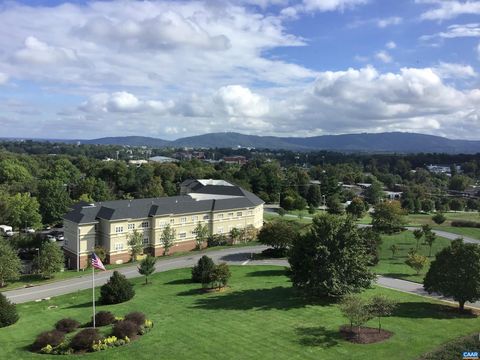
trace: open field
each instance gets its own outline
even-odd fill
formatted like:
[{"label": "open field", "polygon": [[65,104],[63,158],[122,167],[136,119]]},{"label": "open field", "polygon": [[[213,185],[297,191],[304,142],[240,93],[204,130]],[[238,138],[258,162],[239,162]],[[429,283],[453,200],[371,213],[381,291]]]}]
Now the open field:
[{"label": "open field", "polygon": [[[145,286],[141,278],[133,280],[137,294],[134,299],[126,303],[110,306],[98,306],[98,310],[108,310],[120,315],[136,310],[144,311],[156,324],[151,332],[127,346],[85,355],[85,359],[150,359],[155,356],[164,359],[315,359],[415,359],[423,353],[434,349],[440,344],[460,336],[469,334],[480,329],[479,319],[468,316],[460,316],[449,307],[418,296],[377,288],[365,291],[365,297],[382,292],[400,303],[393,317],[382,320],[383,327],[395,333],[392,338],[383,343],[367,345],[355,345],[340,339],[337,328],[347,322],[341,315],[335,303],[313,303],[299,296],[292,288],[282,268],[270,266],[232,267],[231,289],[223,293],[202,294],[197,291],[200,285],[189,283],[190,269],[174,270],[152,276],[153,284]],[[1,356],[6,359],[56,359],[64,357],[31,354],[26,348],[39,332],[52,328],[56,321],[65,317],[72,317],[82,322],[88,321],[91,314],[91,291],[87,290],[55,298],[47,302],[22,304],[18,306],[21,318],[17,324],[0,329]],[[367,325],[376,326],[376,320]],[[50,310],[51,304],[59,307]]]}]

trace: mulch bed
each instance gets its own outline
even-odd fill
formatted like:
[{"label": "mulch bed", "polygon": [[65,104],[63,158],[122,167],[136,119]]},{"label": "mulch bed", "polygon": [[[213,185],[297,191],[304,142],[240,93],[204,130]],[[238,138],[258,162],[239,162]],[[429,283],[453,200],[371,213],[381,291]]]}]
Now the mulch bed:
[{"label": "mulch bed", "polygon": [[368,344],[380,342],[384,341],[390,338],[393,334],[392,332],[382,329],[379,333],[378,328],[360,327],[360,332],[358,327],[351,327],[347,325],[340,327],[340,334],[344,339],[353,343],[362,344]]}]

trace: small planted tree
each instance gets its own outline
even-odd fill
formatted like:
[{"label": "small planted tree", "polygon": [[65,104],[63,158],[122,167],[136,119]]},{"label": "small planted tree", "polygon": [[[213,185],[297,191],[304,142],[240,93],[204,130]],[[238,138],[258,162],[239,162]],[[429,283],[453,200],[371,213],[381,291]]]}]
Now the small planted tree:
[{"label": "small planted tree", "polygon": [[396,252],[400,249],[394,244],[392,244],[389,248],[389,249],[392,253],[392,258],[396,258],[395,257]]},{"label": "small planted tree", "polygon": [[432,248],[434,243],[436,240],[436,234],[432,232],[428,232],[425,236],[425,242],[429,247],[429,257],[431,257]]},{"label": "small planted tree", "polygon": [[393,312],[396,306],[396,302],[383,295],[376,295],[370,300],[369,305],[370,314],[374,317],[378,317],[378,331],[381,332],[381,321],[382,317],[386,317],[390,316]]},{"label": "small planted tree", "polygon": [[204,254],[199,260],[197,264],[192,269],[192,281],[198,283],[202,283],[204,278],[204,277],[208,277],[215,266],[213,260],[209,257],[205,255]]},{"label": "small planted tree", "polygon": [[208,228],[207,224],[203,225],[199,222],[193,231],[195,235],[196,249],[199,250],[201,249],[203,245],[207,240],[209,231],[208,232]]},{"label": "small planted tree", "polygon": [[121,303],[129,300],[134,297],[135,293],[133,286],[126,278],[125,276],[116,271],[115,270],[113,274],[106,284],[101,287],[101,291],[100,302],[105,305]]},{"label": "small planted tree", "polygon": [[365,204],[363,200],[359,197],[354,197],[350,203],[346,208],[346,212],[351,215],[356,219],[359,219],[363,217],[365,213]]},{"label": "small planted tree", "polygon": [[13,324],[17,322],[19,318],[16,308],[15,304],[10,302],[1,292],[0,294],[0,328],[8,326]]},{"label": "small planted tree", "polygon": [[15,280],[19,278],[20,274],[21,267],[21,263],[19,258],[16,252],[7,242],[0,238],[0,287],[5,286],[6,282],[10,280]]},{"label": "small planted tree", "polygon": [[[218,265],[215,265],[213,269],[211,270],[210,275],[208,278],[210,286],[210,288],[214,288],[219,289],[224,288],[228,283],[230,276],[231,278],[231,273],[227,264],[226,263],[222,263]],[[207,278],[203,279],[207,281]]]},{"label": "small planted tree", "polygon": [[136,261],[138,256],[139,255],[143,253],[143,234],[138,231],[135,228],[132,233],[128,234],[128,246],[130,247],[131,251],[131,259],[132,261]]},{"label": "small planted tree", "polygon": [[415,271],[418,276],[423,269],[428,263],[428,258],[415,252],[412,252],[408,254],[408,259],[404,262]]},{"label": "small planted tree", "polygon": [[164,251],[163,249],[163,254],[164,256],[168,255],[171,247],[173,246],[175,239],[176,234],[174,229],[171,228],[168,224],[162,232],[160,240],[162,244]]},{"label": "small planted tree", "polygon": [[149,255],[147,255],[147,257],[142,260],[138,268],[138,271],[140,274],[145,276],[145,284],[148,284],[148,276],[150,276],[155,270],[156,257]]},{"label": "small planted tree", "polygon": [[439,225],[445,222],[446,220],[445,214],[438,212],[433,216],[432,215],[432,220],[437,224]]},{"label": "small planted tree", "polygon": [[58,272],[63,269],[65,260],[64,255],[62,251],[59,246],[55,243],[49,242],[44,242],[41,247],[39,251],[39,255],[35,258],[34,262],[39,273],[45,278],[52,278],[56,272]]},{"label": "small planted tree", "polygon": [[230,239],[232,240],[232,244],[234,244],[238,243],[242,235],[242,232],[237,228],[235,227],[231,229],[229,233]]},{"label": "small planted tree", "polygon": [[415,229],[413,232],[414,238],[415,236],[416,244],[416,250],[418,251],[420,241],[422,238],[424,234],[424,232],[423,231],[419,229]]},{"label": "small planted tree", "polygon": [[369,308],[369,304],[362,298],[358,296],[354,295],[347,295],[343,297],[340,303],[340,309],[342,313],[350,322],[350,327],[353,328],[354,326],[358,328],[358,334],[360,334],[361,326],[373,318]]}]

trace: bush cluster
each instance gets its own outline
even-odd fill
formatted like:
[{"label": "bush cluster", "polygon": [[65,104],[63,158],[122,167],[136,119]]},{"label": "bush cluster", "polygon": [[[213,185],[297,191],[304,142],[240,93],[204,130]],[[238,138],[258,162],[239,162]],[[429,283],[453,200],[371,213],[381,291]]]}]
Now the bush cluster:
[{"label": "bush cluster", "polygon": [[480,222],[471,221],[467,220],[456,220],[451,222],[451,225],[455,227],[465,227],[476,228],[480,228]]},{"label": "bush cluster", "polygon": [[92,350],[94,351],[98,351],[105,350],[111,347],[115,347],[122,346],[130,342],[130,340],[127,336],[123,339],[119,339],[115,336],[111,336],[104,339],[94,343],[92,346]]},{"label": "bush cluster", "polygon": [[65,333],[61,331],[57,330],[50,330],[52,331],[47,331],[40,333],[37,337],[35,341],[32,345],[32,350],[36,351],[40,350],[48,345],[54,347],[59,345],[64,341],[65,337]]},{"label": "bush cluster", "polygon": [[111,312],[107,311],[100,311],[95,314],[95,322],[97,326],[104,326],[112,324],[115,320],[115,317]]},{"label": "bush cluster", "polygon": [[216,234],[209,236],[207,239],[207,247],[209,247],[224,246],[228,244],[228,242],[226,236],[221,234]]},{"label": "bush cluster", "polygon": [[59,320],[55,325],[56,330],[61,331],[65,333],[69,333],[73,331],[80,326],[80,323],[73,319],[69,318],[66,318]]},{"label": "bush cluster", "polygon": [[10,302],[4,295],[0,293],[0,328],[8,326],[13,324],[17,322],[19,318],[18,314],[16,310],[16,305]]},{"label": "bush cluster", "polygon": [[82,330],[75,335],[71,340],[70,345],[73,349],[77,350],[90,350],[93,344],[101,340],[101,336],[98,329],[91,328],[87,328]]},{"label": "bush cluster", "polygon": [[138,334],[140,329],[139,325],[131,321],[127,320],[123,320],[116,323],[113,328],[113,335],[117,337],[118,338],[124,338],[126,337],[131,338]]},{"label": "bush cluster", "polygon": [[139,327],[144,325],[146,320],[146,315],[141,312],[132,312],[128,314],[127,314],[124,319],[127,321],[130,321],[134,323]]}]

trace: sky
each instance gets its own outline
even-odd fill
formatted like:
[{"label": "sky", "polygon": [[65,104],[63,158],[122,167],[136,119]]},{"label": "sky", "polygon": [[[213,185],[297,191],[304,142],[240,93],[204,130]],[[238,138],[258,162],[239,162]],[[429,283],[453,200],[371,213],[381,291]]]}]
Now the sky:
[{"label": "sky", "polygon": [[172,139],[212,132],[234,131],[246,134],[285,136],[314,136],[328,134],[399,131],[424,133],[452,138],[480,140],[480,0],[314,0],[94,1],[24,0],[0,2],[0,137],[23,137],[77,139],[135,135]]}]

